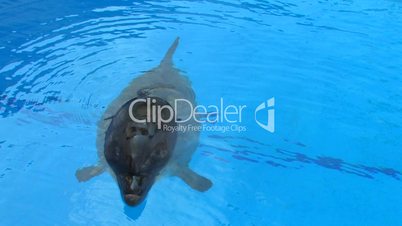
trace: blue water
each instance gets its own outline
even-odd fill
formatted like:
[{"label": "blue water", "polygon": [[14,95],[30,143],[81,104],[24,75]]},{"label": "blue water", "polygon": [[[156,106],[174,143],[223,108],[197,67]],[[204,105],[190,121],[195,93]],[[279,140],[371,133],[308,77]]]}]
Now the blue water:
[{"label": "blue water", "polygon": [[[365,0],[335,1],[231,1],[227,0],[195,1],[97,1],[2,0],[0,6],[0,225],[270,225],[277,226],[346,225],[355,226],[402,225],[402,168],[402,127],[402,38],[402,2],[395,0],[369,1]],[[169,177],[159,180],[153,187],[144,203],[137,207],[126,206],[121,199],[117,185],[109,174],[104,174],[86,183],[78,183],[74,177],[75,169],[97,162],[95,143],[97,121],[106,107],[133,78],[157,65],[168,47],[177,35],[182,39],[174,57],[175,65],[191,79],[199,104],[217,104],[222,96],[230,104],[254,106],[275,96],[275,133],[269,133],[255,124],[252,109],[243,123],[248,128],[244,133],[203,131],[199,147],[193,156],[191,167],[214,182],[213,188],[204,193],[195,192],[177,178]]]}]

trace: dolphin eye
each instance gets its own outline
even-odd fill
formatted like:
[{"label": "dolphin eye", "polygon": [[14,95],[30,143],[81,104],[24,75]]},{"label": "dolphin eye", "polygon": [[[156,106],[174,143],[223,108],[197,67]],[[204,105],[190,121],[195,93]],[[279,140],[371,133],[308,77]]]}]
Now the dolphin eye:
[{"label": "dolphin eye", "polygon": [[105,149],[105,156],[108,161],[118,161],[120,153],[120,148],[116,142],[114,141],[113,140]]},{"label": "dolphin eye", "polygon": [[131,138],[135,135],[137,130],[136,127],[131,126],[127,126],[125,131],[126,137],[127,140]]},{"label": "dolphin eye", "polygon": [[155,146],[155,150],[152,155],[158,158],[165,158],[168,154],[167,146],[166,143],[162,142],[160,143],[159,143]]},{"label": "dolphin eye", "polygon": [[145,135],[144,136],[148,135],[148,133],[147,129],[143,128],[138,129],[140,130],[141,135]]},{"label": "dolphin eye", "polygon": [[106,160],[112,169],[116,172],[125,172],[129,170],[131,161],[131,158],[128,158],[122,149],[116,142],[112,142],[105,150],[105,156]]},{"label": "dolphin eye", "polygon": [[162,158],[166,157],[167,153],[167,150],[165,149],[161,149],[157,151],[157,153],[158,157]]}]

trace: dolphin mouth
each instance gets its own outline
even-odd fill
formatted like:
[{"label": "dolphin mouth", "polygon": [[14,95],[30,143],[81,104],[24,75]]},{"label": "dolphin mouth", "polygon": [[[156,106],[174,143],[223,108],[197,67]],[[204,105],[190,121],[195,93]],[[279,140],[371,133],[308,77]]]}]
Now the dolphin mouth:
[{"label": "dolphin mouth", "polygon": [[131,206],[135,206],[135,205],[139,204],[142,199],[143,198],[139,195],[133,194],[126,194],[125,193],[124,198],[125,203]]},{"label": "dolphin mouth", "polygon": [[141,203],[142,201],[145,197],[152,185],[153,180],[149,180],[149,177],[145,176],[125,175],[127,176],[119,176],[118,178],[118,182],[122,197],[126,204],[131,206],[135,206]]}]

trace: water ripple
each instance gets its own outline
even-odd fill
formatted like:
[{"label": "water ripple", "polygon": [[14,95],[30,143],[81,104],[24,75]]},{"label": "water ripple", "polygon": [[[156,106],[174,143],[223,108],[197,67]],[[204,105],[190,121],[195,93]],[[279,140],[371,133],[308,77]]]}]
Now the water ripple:
[{"label": "water ripple", "polygon": [[[356,211],[330,199],[322,201],[321,193],[336,195],[335,190],[324,190],[324,184],[310,183],[314,190],[286,190],[289,184],[301,184],[295,174],[304,176],[308,170],[315,170],[304,183],[329,177],[356,187],[335,197],[351,200],[358,211],[365,212],[374,205],[354,198],[369,190],[380,184],[389,192],[377,192],[376,196],[395,201],[402,175],[400,169],[402,82],[400,71],[402,42],[399,37],[402,25],[401,4],[395,1],[276,1],[254,0],[240,1],[218,0],[188,1],[184,0],[164,1],[83,1],[8,0],[0,2],[0,117],[2,126],[0,142],[1,161],[0,178],[2,196],[0,202],[28,213],[23,219],[8,211],[10,216],[0,217],[4,225],[12,225],[14,219],[21,219],[20,224],[51,224],[55,222],[72,222],[78,224],[119,224],[172,222],[172,215],[184,217],[174,222],[180,225],[198,219],[213,225],[235,222],[241,225],[273,225],[294,225],[273,215],[291,219],[313,202],[319,211],[308,216],[310,220],[326,214],[322,209],[345,210],[344,216]],[[112,178],[105,176],[88,185],[77,184],[73,175],[76,168],[96,161],[95,140],[96,123],[104,109],[135,76],[156,66],[173,39],[179,35],[182,40],[174,61],[192,80],[199,102],[213,105],[221,96],[229,103],[255,106],[275,95],[278,132],[267,138],[257,139],[264,131],[250,124],[250,136],[222,136],[208,133],[191,165],[215,182],[212,190],[204,194],[192,192],[180,181],[172,178],[158,182],[140,211],[132,211],[122,203]],[[264,175],[254,173],[266,170],[277,170],[278,174]],[[397,201],[381,203],[384,209],[391,209]],[[384,211],[386,219],[399,219],[389,211]],[[43,200],[42,192],[47,194],[46,200],[58,200],[50,205]],[[175,200],[173,209],[170,197],[176,194]],[[188,212],[188,205],[200,212]],[[278,141],[279,137],[298,137]],[[363,223],[335,222],[359,225]],[[379,180],[383,177],[396,180]]]}]

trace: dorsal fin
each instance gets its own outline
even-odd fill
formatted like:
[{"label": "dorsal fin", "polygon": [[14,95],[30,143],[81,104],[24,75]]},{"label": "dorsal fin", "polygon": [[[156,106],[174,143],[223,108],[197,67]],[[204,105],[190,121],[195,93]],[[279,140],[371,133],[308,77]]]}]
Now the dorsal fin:
[{"label": "dorsal fin", "polygon": [[162,61],[161,60],[160,66],[171,66],[173,63],[172,58],[175,51],[179,43],[179,37],[177,37],[171,46],[166,53]]}]

